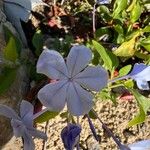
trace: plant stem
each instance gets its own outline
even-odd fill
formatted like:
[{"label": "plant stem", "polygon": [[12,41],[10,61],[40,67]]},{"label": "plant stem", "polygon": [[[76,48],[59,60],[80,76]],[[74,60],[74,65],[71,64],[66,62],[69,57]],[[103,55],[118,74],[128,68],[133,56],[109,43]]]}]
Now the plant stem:
[{"label": "plant stem", "polygon": [[[80,136],[79,134],[79,138],[76,146],[77,150],[80,150],[79,142],[80,140]],[[77,117],[77,123],[79,126],[79,117]]]},{"label": "plant stem", "polygon": [[125,76],[124,76],[116,78],[113,79],[108,81],[108,83],[113,83],[119,80],[121,80],[129,78],[129,76],[127,75]]},{"label": "plant stem", "polygon": [[46,108],[44,108],[44,109],[37,113],[33,115],[33,121],[35,119],[50,109]]},{"label": "plant stem", "polygon": [[65,0],[62,0],[61,3],[61,5],[63,5]]},{"label": "plant stem", "polygon": [[96,10],[96,2],[93,7],[93,36],[95,36],[96,26],[96,18],[95,14]]},{"label": "plant stem", "polygon": [[119,138],[116,138],[112,131],[108,128],[106,124],[104,123],[103,122],[98,116],[96,112],[92,109],[93,112],[102,125],[102,128],[106,131],[108,135],[112,137],[115,142],[120,150],[129,150],[131,149],[121,143],[118,139]]}]

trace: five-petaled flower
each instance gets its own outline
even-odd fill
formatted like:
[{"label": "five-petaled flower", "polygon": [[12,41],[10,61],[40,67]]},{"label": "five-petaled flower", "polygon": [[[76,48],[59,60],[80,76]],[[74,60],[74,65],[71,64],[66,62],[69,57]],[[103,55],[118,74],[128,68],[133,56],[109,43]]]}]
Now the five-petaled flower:
[{"label": "five-petaled flower", "polygon": [[38,93],[38,97],[42,104],[47,107],[51,110],[56,111],[61,111],[64,107],[66,102],[67,102],[67,106],[70,113],[77,116],[83,115],[89,112],[93,105],[92,99],[92,95],[87,89],[91,91],[98,91],[104,87],[106,86],[108,77],[107,73],[102,67],[98,66],[94,67],[95,66],[88,66],[88,64],[91,60],[92,58],[92,54],[90,50],[84,46],[73,46],[70,51],[69,55],[66,59],[66,64],[62,56],[57,52],[53,50],[51,50],[45,49],[40,56],[38,61],[37,64],[37,71],[38,73],[42,73],[48,76],[49,78],[57,80],[58,81],[54,83],[50,83],[43,87]]},{"label": "five-petaled flower", "polygon": [[130,78],[136,81],[138,88],[142,90],[148,90],[150,89],[149,86],[148,81],[150,81],[150,66],[146,65],[142,63],[138,64],[139,63],[136,63],[133,68],[131,72],[127,75],[117,78],[114,79],[109,81],[111,83],[115,82],[119,80],[126,79]]},{"label": "five-petaled flower", "polygon": [[11,119],[11,125],[13,129],[13,132],[16,137],[21,137],[23,138],[24,150],[34,150],[35,146],[33,141],[32,136],[39,138],[41,138],[45,140],[47,139],[47,137],[43,132],[36,130],[33,126],[33,117],[34,119],[33,110],[33,105],[28,102],[23,100],[21,103],[20,108],[20,116],[18,116],[16,112],[13,109],[9,107],[4,105],[0,105],[0,115],[2,115]]},{"label": "five-petaled flower", "polygon": [[138,64],[135,64],[132,71],[131,72],[131,73],[126,76],[128,76],[134,80],[136,81],[137,85],[139,88],[139,89],[148,90],[149,90],[148,80],[149,82],[150,80],[150,66],[148,66],[142,63]]}]

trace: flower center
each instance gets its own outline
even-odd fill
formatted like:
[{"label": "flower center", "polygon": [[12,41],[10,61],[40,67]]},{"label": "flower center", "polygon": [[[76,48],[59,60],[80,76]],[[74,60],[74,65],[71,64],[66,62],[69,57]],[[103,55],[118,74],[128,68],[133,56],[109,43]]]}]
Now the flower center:
[{"label": "flower center", "polygon": [[68,81],[71,82],[73,81],[73,78],[69,77],[71,78],[68,78]]}]

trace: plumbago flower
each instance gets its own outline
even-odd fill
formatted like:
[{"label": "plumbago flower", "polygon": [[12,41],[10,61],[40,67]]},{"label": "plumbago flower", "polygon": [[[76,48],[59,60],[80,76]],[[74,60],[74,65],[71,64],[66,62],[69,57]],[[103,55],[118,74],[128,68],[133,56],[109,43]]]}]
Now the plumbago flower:
[{"label": "plumbago flower", "polygon": [[21,137],[23,138],[24,150],[34,150],[35,146],[33,141],[32,136],[39,138],[41,138],[45,140],[47,139],[47,136],[43,133],[40,131],[36,130],[33,126],[33,121],[34,117],[33,112],[33,105],[28,102],[23,100],[21,103],[20,108],[20,116],[18,116],[16,112],[11,108],[7,106],[3,105],[0,105],[0,115],[2,115],[6,117],[11,119],[11,125],[13,129],[13,132],[16,137]]},{"label": "plumbago flower", "polygon": [[87,66],[89,62],[90,62],[92,58],[92,54],[90,50],[84,46],[73,46],[70,51],[69,55],[66,59],[66,64],[62,56],[57,52],[53,50],[51,50],[45,49],[40,56],[38,61],[37,64],[37,72],[40,73],[47,75],[50,79],[58,80],[54,83],[50,83],[43,87],[38,93],[38,97],[44,106],[48,107],[51,110],[56,111],[60,111],[64,108],[66,101],[67,103],[67,107],[69,111],[72,115],[78,116],[83,115],[89,112],[93,105],[92,99],[92,95],[89,91],[85,90],[87,89],[91,91],[98,91],[102,89],[107,83],[108,76],[107,73],[102,67],[98,66],[95,67],[91,66]]},{"label": "plumbago flower", "polygon": [[142,63],[138,64],[135,64],[132,71],[131,72],[128,76],[134,80],[136,81],[137,85],[139,88],[139,89],[148,90],[149,90],[148,80],[149,82],[150,80],[150,66],[148,66]]},{"label": "plumbago flower", "polygon": [[150,140],[141,140],[143,141],[139,141],[128,145],[128,146],[121,144],[119,147],[120,150],[150,150]]},{"label": "plumbago flower", "polygon": [[131,149],[129,150],[150,150],[150,140],[141,140],[143,141],[139,141],[132,144],[130,144],[127,146]]},{"label": "plumbago flower", "polygon": [[111,2],[108,0],[97,0],[96,2],[99,4],[109,4]]},{"label": "plumbago flower", "polygon": [[81,128],[80,126],[75,124],[70,124],[70,123],[62,130],[61,135],[61,137],[64,144],[65,149],[68,150],[73,150],[73,149],[77,144],[79,139],[80,131],[81,133]]},{"label": "plumbago flower", "polygon": [[126,79],[130,78],[136,81],[138,88],[142,90],[148,90],[150,89],[149,86],[148,81],[150,81],[150,66],[146,65],[142,63],[138,64],[135,64],[132,71],[127,75],[123,76],[124,77],[117,78],[113,80],[108,81],[111,82],[115,82],[122,79]]}]

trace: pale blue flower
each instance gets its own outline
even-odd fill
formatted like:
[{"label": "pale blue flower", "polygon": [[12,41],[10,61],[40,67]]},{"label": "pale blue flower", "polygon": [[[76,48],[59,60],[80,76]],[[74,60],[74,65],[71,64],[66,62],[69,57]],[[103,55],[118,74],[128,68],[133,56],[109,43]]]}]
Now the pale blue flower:
[{"label": "pale blue flower", "polygon": [[150,81],[150,66],[146,65],[142,63],[138,64],[135,64],[132,71],[127,75],[108,81],[111,82],[115,82],[122,79],[126,79],[130,78],[136,81],[138,88],[142,90],[148,90],[150,89],[149,86],[148,81]]},{"label": "pale blue flower", "polygon": [[110,2],[110,0],[97,0],[97,3],[100,4],[109,4]]},{"label": "pale blue flower", "polygon": [[43,87],[38,93],[38,97],[42,104],[47,107],[51,110],[56,111],[61,111],[64,107],[66,102],[67,102],[67,106],[70,113],[77,116],[83,115],[89,112],[93,105],[92,99],[92,95],[89,91],[85,90],[87,89],[91,91],[98,91],[102,89],[102,88],[106,86],[108,77],[107,73],[102,67],[98,66],[95,67],[91,66],[87,66],[91,60],[92,58],[92,54],[90,50],[84,46],[76,46],[72,47],[68,56],[66,59],[66,64],[62,56],[57,52],[53,50],[51,50],[45,49],[40,56],[38,61],[37,64],[37,71],[38,73],[42,73],[48,76],[49,78],[57,80],[55,83],[50,83]]},{"label": "pale blue flower", "polygon": [[76,145],[79,139],[79,136],[81,132],[81,127],[78,125],[73,124],[69,124],[62,130],[61,135],[61,137],[64,144],[65,149],[68,150],[73,150],[73,149]]},{"label": "pale blue flower", "polygon": [[47,139],[47,136],[43,133],[40,131],[36,130],[33,126],[33,117],[34,119],[33,110],[34,109],[33,106],[28,102],[23,100],[21,103],[20,108],[20,116],[18,116],[16,112],[11,108],[7,106],[3,105],[0,105],[0,115],[2,115],[6,117],[11,119],[11,125],[13,129],[13,132],[16,137],[21,137],[23,138],[24,150],[34,150],[35,146],[33,141],[32,136],[39,138],[41,138],[45,140]]},{"label": "pale blue flower", "polygon": [[128,145],[129,146],[120,143],[118,146],[119,149],[122,150],[150,150],[150,140],[141,140],[143,141],[139,141]]},{"label": "pale blue flower", "polygon": [[129,77],[136,81],[137,85],[139,88],[139,89],[148,90],[149,90],[148,80],[149,82],[150,80],[150,66],[148,66],[142,63],[138,64],[135,64],[133,68],[133,69],[130,74],[128,74]]},{"label": "pale blue flower", "polygon": [[128,145],[130,149],[131,150],[150,150],[150,140],[141,140],[143,141],[136,142],[132,144],[130,144]]}]

